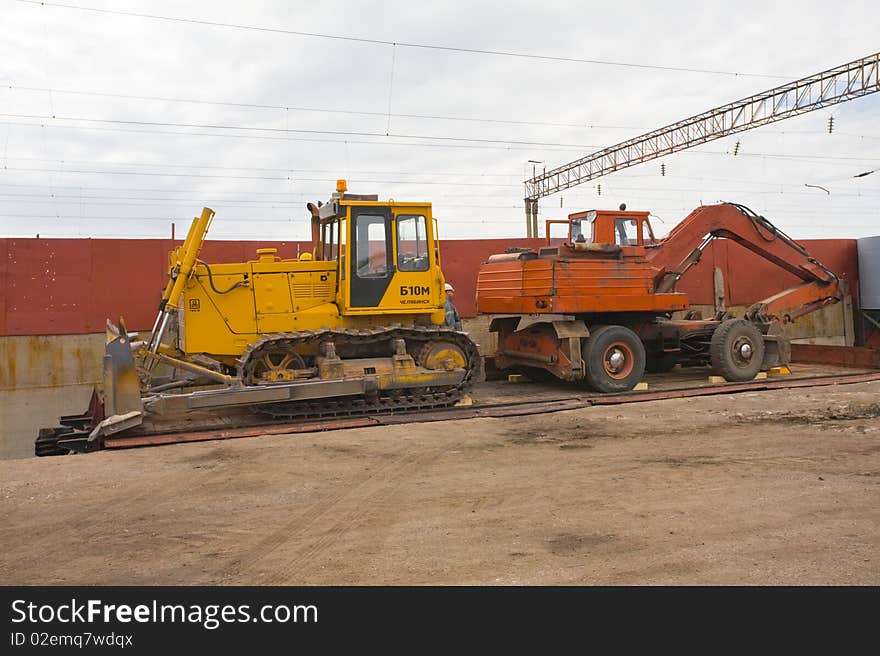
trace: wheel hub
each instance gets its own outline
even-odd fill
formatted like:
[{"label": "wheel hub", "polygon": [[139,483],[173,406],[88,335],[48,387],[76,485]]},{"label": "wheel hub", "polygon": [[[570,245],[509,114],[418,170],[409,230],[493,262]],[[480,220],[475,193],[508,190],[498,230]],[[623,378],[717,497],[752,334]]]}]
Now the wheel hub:
[{"label": "wheel hub", "polygon": [[306,366],[302,357],[298,354],[280,347],[268,349],[249,362],[247,368],[247,384],[259,384],[289,382],[301,377],[308,376]]},{"label": "wheel hub", "polygon": [[609,367],[612,371],[616,373],[620,371],[624,364],[626,359],[624,354],[619,350],[615,349],[608,358]]},{"label": "wheel hub", "polygon": [[604,352],[603,363],[604,370],[608,376],[616,380],[621,380],[629,376],[633,369],[635,357],[630,346],[622,341],[616,341],[608,346]]},{"label": "wheel hub", "polygon": [[741,337],[733,343],[733,355],[736,361],[742,365],[747,366],[751,361],[755,351],[754,347],[750,340],[746,337]]},{"label": "wheel hub", "polygon": [[455,368],[465,368],[467,363],[467,357],[460,347],[450,342],[444,341],[437,341],[426,344],[422,349],[418,357],[418,364],[426,369],[435,370],[445,370],[449,371]]}]

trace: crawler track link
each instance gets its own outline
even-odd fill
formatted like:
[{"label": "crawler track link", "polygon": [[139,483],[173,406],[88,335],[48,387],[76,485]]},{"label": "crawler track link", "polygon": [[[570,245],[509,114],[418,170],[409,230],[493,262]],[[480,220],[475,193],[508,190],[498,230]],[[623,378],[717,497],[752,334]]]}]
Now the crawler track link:
[{"label": "crawler track link", "polygon": [[390,391],[384,390],[371,397],[340,397],[324,399],[259,405],[254,407],[254,411],[282,419],[350,416],[377,412],[388,413],[445,407],[461,399],[472,385],[482,379],[482,361],[476,344],[464,333],[437,326],[415,326],[409,327],[358,329],[339,329],[269,334],[249,345],[238,361],[238,374],[245,384],[253,384],[253,364],[271,349],[277,352],[279,344],[290,351],[301,353],[316,352],[322,342],[332,341],[343,360],[347,353],[376,353],[391,356],[391,340],[404,339],[409,354],[419,363],[420,355],[428,344],[440,341],[454,344],[464,353],[466,361],[466,374],[460,384],[453,386],[433,386],[415,387]]}]

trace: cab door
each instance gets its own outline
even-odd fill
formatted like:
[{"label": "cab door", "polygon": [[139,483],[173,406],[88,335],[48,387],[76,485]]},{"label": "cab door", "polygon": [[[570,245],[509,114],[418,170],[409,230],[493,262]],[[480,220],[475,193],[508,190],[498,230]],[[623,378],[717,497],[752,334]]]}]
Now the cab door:
[{"label": "cab door", "polygon": [[395,304],[403,310],[424,310],[441,302],[439,268],[436,264],[436,253],[430,231],[432,227],[430,213],[427,208],[418,207],[408,208],[395,208],[396,276],[387,299],[388,306]]},{"label": "cab door", "polygon": [[394,261],[392,213],[389,207],[351,207],[350,247],[349,252],[350,308],[371,308],[379,306],[389,287],[394,276],[395,268]]}]

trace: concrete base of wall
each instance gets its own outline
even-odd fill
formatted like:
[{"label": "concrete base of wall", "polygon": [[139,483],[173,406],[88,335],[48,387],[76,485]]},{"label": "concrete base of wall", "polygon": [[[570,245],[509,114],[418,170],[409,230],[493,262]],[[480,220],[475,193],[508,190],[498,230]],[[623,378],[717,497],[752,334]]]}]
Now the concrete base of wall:
[{"label": "concrete base of wall", "polygon": [[[850,346],[854,345],[854,329],[852,320],[851,297],[847,297],[844,302],[825,307],[811,313],[798,318],[792,323],[782,325],[782,332],[791,342],[818,344]],[[714,306],[706,305],[693,305],[691,309],[701,311],[704,317],[710,317],[715,313]],[[745,315],[746,306],[733,306],[727,309],[739,318]]]},{"label": "concrete base of wall", "polygon": [[0,445],[0,459],[27,457],[33,456],[33,443],[39,428],[57,426],[57,420],[62,415],[81,413],[86,410],[94,384],[100,380],[105,341],[105,334],[84,335],[0,337]]},{"label": "concrete base of wall", "polygon": [[40,428],[57,426],[59,416],[82,413],[87,409],[93,387],[92,383],[62,386],[51,388],[35,388],[13,391],[0,391],[0,459],[26,458],[34,456],[34,442]]},{"label": "concrete base of wall", "polygon": [[471,318],[462,318],[462,328],[478,346],[480,354],[484,356],[494,354],[497,349],[497,334],[489,332],[489,324],[491,317],[487,316],[479,316]]}]

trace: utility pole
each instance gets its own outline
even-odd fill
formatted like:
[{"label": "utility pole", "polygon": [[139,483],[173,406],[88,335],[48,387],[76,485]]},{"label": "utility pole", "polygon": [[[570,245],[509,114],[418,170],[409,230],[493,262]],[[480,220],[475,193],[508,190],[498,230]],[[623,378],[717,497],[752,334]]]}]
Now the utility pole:
[{"label": "utility pole", "polygon": [[[533,203],[529,203],[527,198],[526,205],[526,230],[528,238],[537,238],[538,235],[537,220],[537,199]],[[533,164],[533,178],[536,178],[536,165],[545,163],[543,161],[531,160],[526,161]]]},{"label": "utility pole", "polygon": [[[538,175],[533,168],[533,177],[525,182],[524,200],[527,223],[537,225],[538,199],[616,171],[723,137],[880,91],[880,52],[710,110],[610,147]],[[833,119],[829,119],[828,132],[833,130]]]}]

